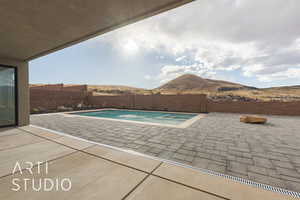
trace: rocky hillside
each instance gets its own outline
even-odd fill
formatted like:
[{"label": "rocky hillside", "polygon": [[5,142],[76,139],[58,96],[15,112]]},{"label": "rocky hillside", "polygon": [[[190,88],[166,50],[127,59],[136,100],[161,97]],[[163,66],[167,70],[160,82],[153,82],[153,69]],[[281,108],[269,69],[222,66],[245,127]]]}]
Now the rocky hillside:
[{"label": "rocky hillside", "polygon": [[195,75],[191,74],[185,74],[173,80],[172,80],[156,89],[162,92],[167,92],[165,91],[174,92],[187,92],[198,91],[215,92],[230,91],[241,90],[256,89],[256,88],[243,85],[235,83],[224,81],[208,79],[205,79]]},{"label": "rocky hillside", "polygon": [[196,94],[203,93],[207,94],[209,98],[215,101],[286,101],[300,101],[300,86],[286,86],[282,87],[262,88],[257,88],[253,87],[225,81],[215,80],[209,79],[205,79],[195,75],[189,74],[185,74],[153,90],[154,93],[169,94]]},{"label": "rocky hillside", "polygon": [[[190,74],[185,74],[157,88],[151,90],[147,90],[142,88],[138,88],[126,86],[110,85],[86,85],[86,89],[90,92],[93,92],[93,95],[113,95],[136,94],[141,94],[145,95],[154,94],[199,94],[203,93],[208,95],[208,99],[209,98],[215,101],[281,101],[285,102],[290,101],[300,101],[300,85],[296,86],[290,86],[266,88],[258,88],[242,85],[241,84],[224,81],[208,79],[202,78],[198,76]],[[31,88],[40,87],[46,88],[67,87],[73,87],[84,86],[82,85],[71,85],[57,84],[51,85],[39,84],[35,84],[31,86],[30,84]]]}]

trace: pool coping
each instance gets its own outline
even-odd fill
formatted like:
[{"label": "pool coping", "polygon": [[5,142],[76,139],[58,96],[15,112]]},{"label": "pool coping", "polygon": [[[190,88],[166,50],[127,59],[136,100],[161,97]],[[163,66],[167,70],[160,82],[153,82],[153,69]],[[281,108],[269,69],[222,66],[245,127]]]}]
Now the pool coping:
[{"label": "pool coping", "polygon": [[[129,123],[141,124],[146,125],[161,126],[165,127],[178,128],[186,128],[188,127],[198,120],[205,117],[206,114],[202,113],[197,113],[179,112],[159,111],[138,110],[127,109],[105,108],[104,108],[102,109],[84,110],[76,111],[72,111],[56,113],[39,114],[42,115],[54,115],[54,114],[58,115],[62,115],[65,117],[78,117],[94,119],[105,120]],[[105,110],[121,110],[134,111],[153,112],[175,113],[188,114],[195,114],[197,115],[177,125],[165,124],[155,123],[149,122],[145,122],[126,120],[116,119],[100,117],[83,116],[79,115],[69,115],[72,114],[78,113],[93,112],[102,111]]]}]

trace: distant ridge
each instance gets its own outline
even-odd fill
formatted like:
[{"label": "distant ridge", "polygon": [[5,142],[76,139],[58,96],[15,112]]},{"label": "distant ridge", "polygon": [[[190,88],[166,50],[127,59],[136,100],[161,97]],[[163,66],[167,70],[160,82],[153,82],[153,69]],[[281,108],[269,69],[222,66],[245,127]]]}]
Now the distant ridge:
[{"label": "distant ridge", "polygon": [[206,91],[210,92],[225,91],[239,90],[250,89],[256,89],[256,88],[243,85],[226,81],[207,79],[202,78],[198,76],[191,74],[185,74],[181,76],[180,76],[175,79],[170,81],[163,85],[158,88],[157,89],[161,91],[176,91],[180,92],[189,91]]},{"label": "distant ridge", "polygon": [[185,74],[178,77],[157,88],[151,90],[119,85],[88,85],[66,84],[30,84],[31,89],[42,87],[44,89],[62,87],[74,90],[80,90],[83,88],[89,92],[93,92],[93,95],[115,95],[138,94],[142,95],[159,94],[207,94],[209,98],[218,101],[229,101],[227,100],[236,101],[280,101],[284,102],[293,101],[300,101],[300,85],[263,88],[257,88],[231,82],[225,81],[201,78],[201,77],[191,74]]}]

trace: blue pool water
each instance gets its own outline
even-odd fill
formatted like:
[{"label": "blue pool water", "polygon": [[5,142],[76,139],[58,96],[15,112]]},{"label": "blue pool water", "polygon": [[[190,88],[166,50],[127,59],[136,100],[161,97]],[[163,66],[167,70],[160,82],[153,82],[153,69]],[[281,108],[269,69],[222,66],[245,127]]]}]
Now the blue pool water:
[{"label": "blue pool water", "polygon": [[196,116],[197,114],[176,113],[160,112],[137,111],[124,110],[103,110],[99,111],[88,112],[78,113],[71,113],[75,115],[94,117],[107,118],[113,119],[126,120],[144,122],[156,123],[173,125],[177,125]]}]

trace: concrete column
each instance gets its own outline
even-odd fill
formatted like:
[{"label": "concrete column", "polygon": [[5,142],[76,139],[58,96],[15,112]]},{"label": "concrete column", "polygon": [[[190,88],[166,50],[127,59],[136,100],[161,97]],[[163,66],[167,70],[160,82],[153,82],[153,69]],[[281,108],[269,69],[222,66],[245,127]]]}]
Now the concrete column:
[{"label": "concrete column", "polygon": [[29,101],[29,89],[28,68],[28,62],[11,60],[9,59],[0,59],[0,64],[12,66],[17,67],[17,71],[18,95],[17,93],[18,99],[18,125],[20,126],[24,126],[29,124],[29,112],[30,108]]}]

